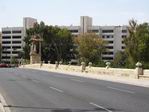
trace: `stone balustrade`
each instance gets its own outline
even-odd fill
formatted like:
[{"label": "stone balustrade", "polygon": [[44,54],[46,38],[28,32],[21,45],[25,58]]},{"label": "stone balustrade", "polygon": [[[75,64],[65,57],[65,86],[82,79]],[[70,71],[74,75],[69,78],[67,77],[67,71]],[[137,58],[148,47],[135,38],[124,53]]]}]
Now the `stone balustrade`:
[{"label": "stone balustrade", "polygon": [[[139,68],[137,65],[136,69],[129,69],[113,68],[109,68],[109,66],[107,70],[107,67],[93,67],[89,66],[85,67],[85,69],[81,66],[85,65],[83,64],[80,66],[69,65],[65,65],[59,64],[55,63],[57,64],[43,64],[41,68],[41,69],[56,70],[66,71],[73,72],[80,72],[91,73],[99,75],[106,75],[119,77],[123,77],[134,78],[138,79],[139,77],[139,75],[144,75],[142,74],[138,74],[140,73],[144,73],[145,75],[149,75],[149,70],[144,70],[143,72],[139,72],[143,69],[139,66]],[[28,65],[25,65],[26,68],[32,68],[37,69],[35,68],[40,68],[40,64],[32,64]]]}]

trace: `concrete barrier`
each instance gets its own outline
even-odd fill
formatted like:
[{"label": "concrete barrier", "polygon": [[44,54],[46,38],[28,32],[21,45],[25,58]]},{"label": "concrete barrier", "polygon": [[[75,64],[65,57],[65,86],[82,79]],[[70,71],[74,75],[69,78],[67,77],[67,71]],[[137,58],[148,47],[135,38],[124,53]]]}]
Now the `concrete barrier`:
[{"label": "concrete barrier", "polygon": [[[98,75],[106,75],[120,77],[137,78],[135,79],[139,78],[138,75],[138,73],[136,69],[129,69],[113,68],[107,68],[109,69],[102,67],[86,67],[86,70],[83,72],[88,73],[90,73]],[[56,70],[74,72],[82,72],[82,68],[81,66],[67,65],[59,65],[57,69]],[[55,70],[55,66],[57,65],[54,64],[43,64],[43,67],[42,65],[41,69],[48,69],[49,71],[51,70]],[[24,65],[24,67],[28,68],[32,68],[36,69],[40,68],[40,66],[40,64],[31,64],[29,65]],[[145,70],[145,74],[146,72],[148,75],[149,71],[149,70]]]}]

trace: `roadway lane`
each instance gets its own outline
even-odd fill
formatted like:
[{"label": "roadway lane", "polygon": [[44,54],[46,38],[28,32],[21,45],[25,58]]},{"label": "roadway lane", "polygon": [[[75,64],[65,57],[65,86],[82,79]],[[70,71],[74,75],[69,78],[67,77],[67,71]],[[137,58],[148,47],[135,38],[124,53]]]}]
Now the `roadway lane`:
[{"label": "roadway lane", "polygon": [[0,69],[0,91],[3,95],[5,97],[6,101],[12,112],[149,112],[149,89],[147,88],[140,87],[129,85],[99,80],[84,78],[83,77],[69,76],[64,74],[44,72],[43,71],[23,69]]}]

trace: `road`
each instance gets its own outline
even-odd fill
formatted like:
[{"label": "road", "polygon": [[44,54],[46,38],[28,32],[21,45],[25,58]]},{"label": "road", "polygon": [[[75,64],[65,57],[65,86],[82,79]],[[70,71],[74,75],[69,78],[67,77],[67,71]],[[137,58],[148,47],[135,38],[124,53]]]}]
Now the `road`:
[{"label": "road", "polygon": [[9,107],[11,110],[11,112],[149,112],[149,88],[147,88],[118,83],[111,82],[107,81],[92,79],[67,75],[63,74],[33,70],[25,69],[14,68],[10,69],[0,69],[0,92],[4,97],[7,103],[6,108]]}]

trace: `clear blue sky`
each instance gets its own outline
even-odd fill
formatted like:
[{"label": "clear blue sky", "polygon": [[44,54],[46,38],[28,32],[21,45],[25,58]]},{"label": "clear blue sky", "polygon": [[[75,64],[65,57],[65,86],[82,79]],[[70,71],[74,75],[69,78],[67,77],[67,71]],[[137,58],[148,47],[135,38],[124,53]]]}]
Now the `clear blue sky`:
[{"label": "clear blue sky", "polygon": [[79,25],[80,20],[80,16],[85,15],[93,17],[93,24],[96,25],[123,25],[128,24],[128,20],[132,18],[134,18],[140,22],[145,22],[143,21],[149,22],[149,0],[0,0],[0,29],[1,27],[12,26],[22,26],[22,18],[25,17],[33,17],[38,19],[38,21],[43,21],[47,24],[52,25],[71,25],[71,24],[75,25]]}]

